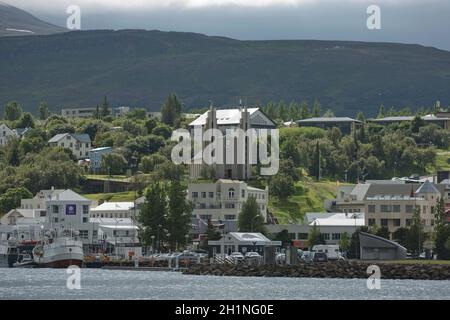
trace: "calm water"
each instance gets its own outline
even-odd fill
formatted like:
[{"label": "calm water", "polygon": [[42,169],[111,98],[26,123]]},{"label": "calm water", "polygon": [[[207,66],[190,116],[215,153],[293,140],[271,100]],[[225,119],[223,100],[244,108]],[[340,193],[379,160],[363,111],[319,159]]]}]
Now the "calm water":
[{"label": "calm water", "polygon": [[206,299],[336,299],[450,299],[450,281],[392,280],[381,280],[381,290],[367,290],[366,279],[330,279],[296,278],[228,277],[202,276],[183,275],[177,272],[133,271],[126,271],[91,269],[81,269],[81,290],[69,290],[66,286],[67,277],[66,270],[50,269],[0,269],[0,299],[193,299],[197,300]]}]

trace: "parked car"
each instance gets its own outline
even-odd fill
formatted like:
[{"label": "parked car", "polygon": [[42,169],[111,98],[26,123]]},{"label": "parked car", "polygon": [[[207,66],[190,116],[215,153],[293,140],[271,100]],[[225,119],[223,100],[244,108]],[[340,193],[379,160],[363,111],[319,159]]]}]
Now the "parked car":
[{"label": "parked car", "polygon": [[276,255],[275,260],[277,264],[285,264],[286,262],[286,255],[284,253],[280,253]]},{"label": "parked car", "polygon": [[328,260],[344,260],[344,259],[339,249],[339,245],[314,245],[312,249],[313,252],[325,253],[327,256]]},{"label": "parked car", "polygon": [[181,262],[197,262],[199,258],[198,256],[192,253],[188,252],[182,252],[184,253],[177,254],[172,256],[172,257],[177,258]]},{"label": "parked car", "polygon": [[262,258],[261,255],[256,252],[248,252],[245,254],[245,258],[248,259],[260,259]]},{"label": "parked car", "polygon": [[236,263],[241,262],[243,262],[245,258],[244,259],[244,255],[240,252],[233,252],[230,254],[230,258]]},{"label": "parked car", "polygon": [[312,252],[308,251],[303,251],[301,258],[302,261],[307,262],[312,262],[313,254]]},{"label": "parked car", "polygon": [[323,252],[314,252],[313,254],[312,261],[315,262],[327,262],[328,260],[327,254]]}]

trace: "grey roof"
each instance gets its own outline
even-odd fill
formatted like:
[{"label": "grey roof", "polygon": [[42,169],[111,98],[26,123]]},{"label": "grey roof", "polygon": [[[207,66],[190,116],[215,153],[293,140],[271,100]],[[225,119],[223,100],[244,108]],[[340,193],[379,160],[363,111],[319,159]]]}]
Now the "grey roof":
[{"label": "grey roof", "polygon": [[62,134],[58,134],[51,138],[48,142],[51,143],[56,143],[68,135],[70,135],[75,139],[83,143],[90,143],[91,141],[90,136],[87,134],[78,134],[64,133]]},{"label": "grey roof", "polygon": [[[389,195],[394,196],[407,196],[411,195],[411,190],[413,193],[417,193],[423,185],[416,183],[408,183],[406,184],[370,184],[368,189],[365,194],[364,199],[371,198],[379,196],[385,196]],[[445,190],[445,184],[438,184],[434,185],[428,181],[424,183],[430,184],[432,188],[428,189],[429,187],[425,186],[426,190],[435,190],[431,193],[439,193],[444,194]],[[420,193],[424,193],[423,191]]]},{"label": "grey roof", "polygon": [[309,118],[295,121],[300,124],[303,123],[339,123],[337,122],[346,123],[350,122],[353,123],[361,123],[361,121],[348,117],[315,117],[313,118]]},{"label": "grey roof", "polygon": [[422,193],[438,193],[440,192],[432,183],[427,180],[416,190],[416,192],[417,194]]},{"label": "grey roof", "polygon": [[[413,116],[388,116],[390,117],[368,119],[370,120],[367,121],[374,122],[394,122],[409,121],[413,121],[415,117]],[[437,121],[450,120],[450,118],[442,117],[438,117],[434,115],[426,115],[421,117],[422,120],[429,121]]]},{"label": "grey roof", "polygon": [[88,199],[73,191],[69,189],[68,189],[56,194],[52,194],[51,196],[51,200],[68,201],[92,201]]}]

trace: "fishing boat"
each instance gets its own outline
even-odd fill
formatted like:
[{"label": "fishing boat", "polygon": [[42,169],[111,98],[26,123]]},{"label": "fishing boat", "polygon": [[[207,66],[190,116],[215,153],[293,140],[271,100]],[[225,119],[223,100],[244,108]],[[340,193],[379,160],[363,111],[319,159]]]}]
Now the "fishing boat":
[{"label": "fishing boat", "polygon": [[43,241],[37,244],[33,251],[33,257],[37,267],[46,268],[66,268],[73,265],[80,267],[82,266],[84,256],[83,251],[83,246],[81,241],[76,240],[71,236],[64,235],[56,237],[48,237]]},{"label": "fishing boat", "polygon": [[24,253],[23,253],[19,255],[17,262],[16,261],[13,265],[13,268],[34,268],[36,265],[36,263],[30,254]]}]

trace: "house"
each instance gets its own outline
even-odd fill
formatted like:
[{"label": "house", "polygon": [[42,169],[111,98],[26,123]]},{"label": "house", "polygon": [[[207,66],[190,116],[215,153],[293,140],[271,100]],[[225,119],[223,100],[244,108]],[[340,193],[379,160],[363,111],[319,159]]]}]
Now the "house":
[{"label": "house", "polygon": [[114,148],[110,147],[100,147],[102,148],[97,148],[90,150],[88,155],[89,157],[90,163],[90,167],[95,173],[101,172],[102,167],[101,166],[103,155],[112,153]]},{"label": "house", "polygon": [[6,146],[10,140],[14,138],[18,138],[18,136],[16,132],[8,127],[6,124],[0,124],[0,146]]},{"label": "house", "polygon": [[[435,124],[445,129],[450,130],[450,112],[438,112],[435,114],[430,114],[420,117],[425,123],[430,124],[430,123]],[[385,126],[392,124],[398,124],[406,122],[412,122],[415,117],[413,116],[388,116],[390,117],[378,118],[368,119],[367,122]]]},{"label": "house", "polygon": [[57,134],[48,141],[49,145],[54,147],[59,146],[71,150],[74,156],[78,159],[83,159],[89,157],[89,151],[91,150],[92,146],[91,140],[88,134],[78,134],[65,133],[61,134]]},{"label": "house", "polygon": [[261,214],[265,221],[267,220],[268,200],[268,188],[264,189],[253,188],[243,181],[224,179],[220,179],[215,182],[197,183],[189,183],[188,188],[188,192],[187,199],[193,203],[194,207],[192,214],[194,218],[199,218],[206,222],[209,220],[237,220],[238,216],[242,209],[243,204],[247,201],[248,197],[255,197],[257,203]]},{"label": "house", "polygon": [[[276,124],[270,119],[258,108],[250,108],[226,109],[218,110],[212,107],[206,112],[190,123],[191,135],[195,136],[195,134],[198,130],[201,134],[210,129],[218,129],[225,136],[229,135],[230,130],[235,130],[240,129],[246,132],[250,129],[255,129],[257,132],[262,129],[276,129]],[[234,164],[221,163],[217,163],[213,165],[215,176],[218,179],[222,178],[229,179],[246,180],[252,177],[252,165],[249,160],[251,158],[249,153],[251,148],[247,146],[249,142],[245,142],[246,145],[238,145],[234,139],[233,146],[229,146],[226,141],[223,144],[223,159],[227,158],[227,148],[232,148],[238,151],[238,147],[245,151],[244,163],[239,163],[236,159],[237,152],[234,153],[235,159]],[[202,177],[202,171],[205,165],[202,159],[202,153],[194,155],[193,161],[200,162],[189,165],[191,179],[197,179]],[[203,141],[202,151],[208,146],[210,142]]]},{"label": "house", "polygon": [[132,218],[136,217],[139,211],[135,210],[135,206],[134,202],[105,202],[100,205],[90,210],[91,214],[90,214],[92,218],[114,218],[118,219],[127,218]]},{"label": "house", "polygon": [[89,118],[93,117],[96,112],[97,108],[95,107],[91,107],[87,108],[64,108],[61,110],[61,114],[63,117],[72,119],[79,118]]},{"label": "house", "polygon": [[46,219],[46,209],[23,209],[19,208],[17,209],[13,209],[1,217],[0,222],[1,225],[11,225],[9,226],[18,225],[22,225],[26,224],[31,225],[43,224]]},{"label": "house", "polygon": [[369,233],[359,232],[360,252],[360,260],[402,260],[406,258],[407,249],[395,242]]},{"label": "house", "polygon": [[224,234],[220,240],[208,241],[208,245],[211,257],[219,253],[224,254],[222,253],[230,254],[233,252],[240,252],[244,254],[247,252],[257,252],[263,255],[265,247],[281,247],[281,241],[272,241],[262,234],[261,233],[239,232],[229,232],[231,233]]},{"label": "house", "polygon": [[370,183],[358,184],[353,187],[347,188],[339,188],[337,198],[332,203],[330,209],[337,211],[350,213],[359,212],[365,212],[365,224],[368,226],[387,227],[391,233],[395,232],[399,227],[407,227],[411,224],[413,214],[416,208],[420,208],[422,221],[426,231],[432,231],[434,224],[434,220],[433,211],[436,205],[438,199],[443,199],[446,207],[450,205],[450,191],[445,184],[435,184],[426,179],[424,183],[407,183],[399,181],[395,182],[382,182],[373,181]]},{"label": "house", "polygon": [[20,208],[23,209],[41,209],[46,210],[46,201],[51,198],[52,195],[55,195],[60,193],[64,191],[64,189],[56,189],[53,187],[49,190],[42,190],[37,193],[33,198],[29,199],[21,199],[21,203]]},{"label": "house", "polygon": [[314,118],[309,118],[295,121],[301,127],[315,127],[323,129],[330,129],[336,127],[340,129],[342,133],[347,134],[351,132],[355,129],[362,125],[362,122],[348,117],[312,117]]},{"label": "house", "polygon": [[308,238],[311,231],[315,226],[320,232],[322,237],[327,245],[339,245],[343,234],[347,233],[350,238],[355,231],[360,227],[365,225],[364,213],[355,213],[351,214],[347,213],[329,213],[325,212],[313,213],[306,213],[304,222],[299,224],[272,224],[266,225],[268,232],[275,236],[283,230],[287,230],[290,239],[296,247],[304,249],[309,248]]},{"label": "house", "polygon": [[127,218],[91,218],[89,222],[98,225],[98,245],[97,249],[102,252],[108,253],[112,254],[121,259],[130,259],[135,256],[142,256],[142,246],[138,237],[138,226],[134,223],[133,219]]}]

